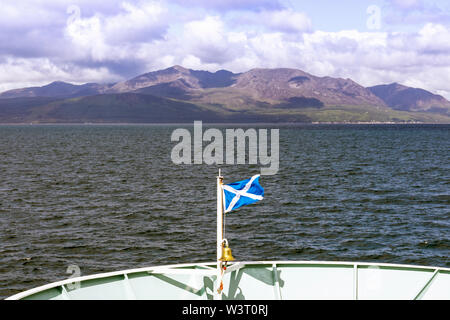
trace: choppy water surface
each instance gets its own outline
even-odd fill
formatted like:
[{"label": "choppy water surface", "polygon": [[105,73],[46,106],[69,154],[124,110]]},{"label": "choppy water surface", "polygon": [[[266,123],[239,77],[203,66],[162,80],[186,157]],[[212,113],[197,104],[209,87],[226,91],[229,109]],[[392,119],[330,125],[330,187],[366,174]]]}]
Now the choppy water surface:
[{"label": "choppy water surface", "polygon": [[[0,298],[70,276],[66,271],[69,265],[79,265],[82,275],[140,267],[178,263],[214,261],[215,257],[216,208],[215,189],[217,167],[205,165],[173,165],[169,155],[175,143],[170,142],[170,135],[177,126],[135,125],[111,126],[56,125],[52,126],[0,126]],[[257,204],[247,206],[229,214],[226,221],[227,234],[234,256],[239,260],[325,260],[385,262],[450,267],[450,126],[404,125],[347,126],[343,125],[266,126],[261,128],[280,128],[280,169],[277,175],[261,177],[261,183],[265,189],[265,199]],[[226,184],[243,179],[259,172],[259,165],[223,166]]]}]

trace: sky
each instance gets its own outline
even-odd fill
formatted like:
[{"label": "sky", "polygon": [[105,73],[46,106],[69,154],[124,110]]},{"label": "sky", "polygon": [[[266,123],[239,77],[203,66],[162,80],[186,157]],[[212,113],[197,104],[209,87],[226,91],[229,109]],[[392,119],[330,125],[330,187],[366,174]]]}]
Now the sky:
[{"label": "sky", "polygon": [[422,88],[450,99],[450,1],[436,0],[230,0],[90,0],[0,0],[0,91],[29,86],[40,86],[57,80],[79,84],[88,82],[111,83],[124,80],[144,73],[178,65],[196,70],[244,72],[254,68],[297,68],[314,75],[349,78],[365,86],[396,82],[409,86]]}]

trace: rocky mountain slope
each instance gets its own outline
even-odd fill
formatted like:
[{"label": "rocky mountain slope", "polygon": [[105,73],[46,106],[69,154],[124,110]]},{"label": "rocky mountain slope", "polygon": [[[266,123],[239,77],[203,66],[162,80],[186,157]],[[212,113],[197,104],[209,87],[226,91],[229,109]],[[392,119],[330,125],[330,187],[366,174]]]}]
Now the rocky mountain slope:
[{"label": "rocky mountain slope", "polygon": [[174,66],[166,69],[150,72],[125,81],[112,84],[91,84],[77,85],[61,82],[54,82],[44,86],[11,90],[0,94],[0,122],[150,122],[189,122],[193,116],[213,122],[234,121],[244,120],[250,122],[266,121],[313,122],[404,121],[437,122],[450,123],[450,103],[442,97],[421,89],[409,88],[398,84],[384,85],[366,88],[350,79],[326,77],[318,77],[297,69],[280,68],[276,69],[253,69],[243,73],[234,73],[224,70],[212,72],[187,69],[180,66]]},{"label": "rocky mountain slope", "polygon": [[419,88],[413,88],[404,86],[396,83],[385,85],[380,85],[368,88],[371,92],[384,101],[387,105],[396,110],[407,111],[432,112],[447,114],[450,114],[450,102],[443,97]]},{"label": "rocky mountain slope", "polygon": [[60,81],[56,81],[41,87],[31,87],[11,90],[4,92],[0,94],[0,98],[20,98],[29,97],[27,98],[36,97],[54,97],[65,98],[86,96],[104,93],[109,89],[110,85],[105,85],[93,83],[89,83],[81,85],[76,85]]}]

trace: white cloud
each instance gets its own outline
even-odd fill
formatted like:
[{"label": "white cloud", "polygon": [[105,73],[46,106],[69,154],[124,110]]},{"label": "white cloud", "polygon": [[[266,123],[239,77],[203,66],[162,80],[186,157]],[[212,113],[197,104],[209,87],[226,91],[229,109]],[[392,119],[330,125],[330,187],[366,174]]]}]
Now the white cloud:
[{"label": "white cloud", "polygon": [[276,30],[287,32],[299,32],[310,31],[312,28],[312,23],[308,16],[301,12],[296,12],[289,9],[282,10],[262,13],[262,18],[264,19],[259,21],[265,21],[265,24]]},{"label": "white cloud", "polygon": [[158,2],[145,2],[140,5],[135,5],[128,2],[123,2],[121,6],[123,11],[116,15],[104,20],[104,31],[108,42],[113,43],[136,42],[146,42],[152,39],[161,37],[164,34],[167,27],[167,22],[165,21],[167,9],[163,7]]},{"label": "white cloud", "polygon": [[267,32],[281,32],[289,34],[297,33],[299,35],[304,32],[308,32],[312,30],[312,22],[308,15],[302,12],[291,10],[293,9],[280,9],[276,10],[264,10],[256,12],[248,12],[244,15],[230,15],[230,24],[249,30],[264,30]]},{"label": "white cloud", "polygon": [[421,28],[424,24],[431,23],[435,23],[449,25],[450,23],[450,12],[447,4],[444,4],[444,1],[434,1],[412,0],[389,0],[383,11],[383,20],[388,26],[397,28]]},{"label": "white cloud", "polygon": [[93,59],[94,61],[115,60],[127,59],[132,52],[134,52],[140,43],[148,43],[163,36],[167,27],[166,23],[163,16],[167,11],[156,2],[143,3],[140,7],[127,2],[122,2],[122,11],[114,15],[110,16],[104,16],[100,14],[96,14],[90,17],[83,18],[82,16],[68,21],[65,31],[66,36],[70,40],[77,55]]},{"label": "white cloud", "polygon": [[59,80],[79,84],[89,82],[97,82],[102,83],[106,79],[119,81],[121,77],[111,73],[106,67],[94,68],[82,68],[72,64],[56,64],[46,58],[34,58],[30,59],[7,57],[0,64],[0,92],[15,88],[31,86],[38,86]]},{"label": "white cloud", "polygon": [[284,6],[277,0],[173,0],[172,2],[180,5],[186,7],[197,7],[215,10],[223,12],[225,11],[229,11],[244,10],[249,11],[272,10],[276,10],[281,8]]},{"label": "white cloud", "polygon": [[448,54],[450,51],[450,28],[439,24],[428,23],[419,31],[416,43],[421,51],[427,52],[444,53]]},{"label": "white cloud", "polygon": [[41,28],[55,25],[60,23],[65,20],[61,15],[61,13],[48,6],[39,6],[36,2],[20,1],[2,1],[0,8],[0,26],[2,31],[21,30],[21,31],[37,27]]},{"label": "white cloud", "polygon": [[182,37],[176,40],[186,51],[185,54],[198,57],[203,63],[209,64],[214,63],[220,64],[227,62],[236,58],[238,54],[242,53],[240,50],[242,44],[245,44],[246,39],[245,35],[233,32],[227,31],[225,26],[219,16],[208,16],[202,20],[189,22],[184,27]]},{"label": "white cloud", "polygon": [[393,5],[403,9],[406,9],[417,8],[421,6],[421,1],[419,0],[392,0]]},{"label": "white cloud", "polygon": [[100,19],[97,15],[93,17],[84,19],[78,19],[69,24],[66,29],[66,34],[71,42],[75,50],[72,54],[80,56],[77,58],[91,58],[95,61],[99,61],[104,59],[106,55],[113,53],[109,49],[105,42]]}]

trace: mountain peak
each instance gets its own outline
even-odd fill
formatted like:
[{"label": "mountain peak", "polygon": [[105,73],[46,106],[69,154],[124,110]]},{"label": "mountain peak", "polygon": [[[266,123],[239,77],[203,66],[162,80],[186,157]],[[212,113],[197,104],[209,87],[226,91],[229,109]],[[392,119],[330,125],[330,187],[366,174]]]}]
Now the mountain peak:
[{"label": "mountain peak", "polygon": [[418,111],[422,112],[427,111],[432,111],[445,114],[450,113],[450,102],[443,97],[432,93],[423,89],[408,87],[395,82],[394,83],[374,86],[368,88],[370,91],[381,99],[390,107],[396,110],[405,111]]},{"label": "mountain peak", "polygon": [[183,67],[179,65],[175,65],[170,68],[168,69],[173,69],[183,73],[189,72],[190,70]]},{"label": "mountain peak", "polygon": [[[125,92],[135,91],[154,86],[159,86],[163,84],[166,90],[168,86],[179,88],[177,90],[181,87],[185,89],[196,89],[215,88],[231,86],[235,82],[234,78],[237,74],[224,70],[220,70],[214,73],[207,71],[191,70],[175,64],[174,66],[161,70],[151,72],[140,75],[132,79],[114,85],[110,91],[110,93]],[[152,88],[150,91],[155,92]],[[144,91],[149,92],[149,90],[145,90]]]},{"label": "mountain peak", "polygon": [[407,89],[408,87],[397,82],[395,82],[385,85],[381,85],[379,86],[384,86],[392,88],[403,89]]},{"label": "mountain peak", "polygon": [[63,87],[63,86],[67,87],[76,86],[72,84],[67,82],[56,80],[58,81],[54,81],[46,85],[41,87],[41,88],[46,87]]}]

